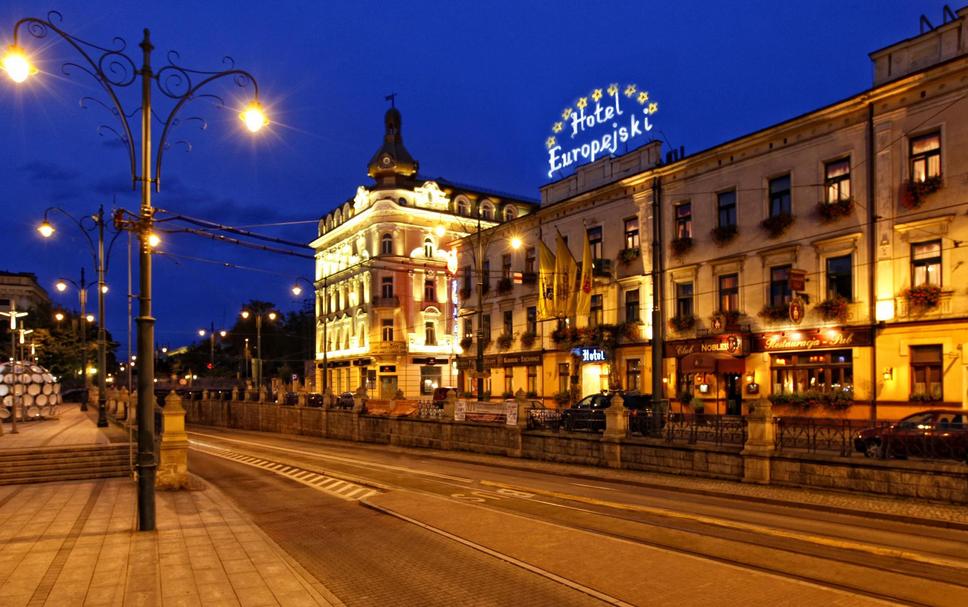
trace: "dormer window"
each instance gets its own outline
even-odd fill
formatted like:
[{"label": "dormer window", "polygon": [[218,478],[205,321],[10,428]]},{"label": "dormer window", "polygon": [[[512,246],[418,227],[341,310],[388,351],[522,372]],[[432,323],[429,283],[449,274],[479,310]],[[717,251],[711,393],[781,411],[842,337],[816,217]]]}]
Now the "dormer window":
[{"label": "dormer window", "polygon": [[490,203],[486,203],[481,205],[480,210],[480,215],[481,219],[489,221],[493,220],[494,212],[493,207]]},{"label": "dormer window", "polygon": [[460,200],[457,204],[457,211],[458,215],[463,216],[470,216],[470,205],[468,201],[464,200]]},{"label": "dormer window", "polygon": [[510,206],[505,207],[504,212],[504,222],[511,221],[516,218],[516,210],[514,206],[508,205]]},{"label": "dormer window", "polygon": [[425,257],[433,257],[433,242],[428,236],[424,241],[424,245],[423,245]]},{"label": "dormer window", "polygon": [[389,255],[393,253],[393,242],[392,235],[388,233],[382,235],[381,242],[381,254],[385,255]]}]

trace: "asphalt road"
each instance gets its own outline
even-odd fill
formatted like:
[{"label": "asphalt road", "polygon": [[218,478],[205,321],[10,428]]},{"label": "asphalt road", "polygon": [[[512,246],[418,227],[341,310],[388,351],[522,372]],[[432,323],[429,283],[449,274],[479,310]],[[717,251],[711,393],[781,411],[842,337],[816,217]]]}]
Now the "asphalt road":
[{"label": "asphalt road", "polygon": [[347,605],[770,605],[861,605],[865,604],[964,605],[968,600],[968,532],[759,502],[734,497],[699,495],[665,489],[567,477],[536,464],[522,470],[434,458],[432,453],[298,437],[193,427],[190,468],[233,498],[278,543]]}]

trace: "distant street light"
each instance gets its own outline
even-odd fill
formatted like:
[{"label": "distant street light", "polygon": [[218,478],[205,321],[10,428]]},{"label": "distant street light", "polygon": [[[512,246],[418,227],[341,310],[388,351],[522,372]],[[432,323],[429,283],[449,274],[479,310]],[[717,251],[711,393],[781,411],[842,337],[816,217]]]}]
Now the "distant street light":
[{"label": "distant street light", "polygon": [[248,320],[251,316],[255,316],[256,334],[257,338],[256,349],[256,356],[253,362],[255,369],[254,375],[255,379],[255,383],[257,390],[262,384],[262,370],[261,333],[263,318],[264,317],[271,321],[276,320],[277,314],[274,310],[264,314],[250,312],[249,310],[243,310],[240,314],[242,318]]}]

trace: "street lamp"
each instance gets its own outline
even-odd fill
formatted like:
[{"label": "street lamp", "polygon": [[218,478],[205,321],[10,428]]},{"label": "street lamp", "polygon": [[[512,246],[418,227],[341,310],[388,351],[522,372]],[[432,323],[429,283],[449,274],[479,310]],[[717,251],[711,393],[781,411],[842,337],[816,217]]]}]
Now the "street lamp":
[{"label": "street lamp", "polygon": [[[307,358],[311,363],[313,368],[315,367],[316,335],[316,329],[315,322],[310,322],[310,340],[307,345],[309,349],[307,354]],[[296,297],[300,296],[304,291],[303,287],[299,284],[300,281],[304,282],[311,290],[315,290],[315,285],[308,279],[301,277],[297,277],[290,289],[291,293]],[[327,356],[327,348],[323,348],[323,394],[328,387],[328,379],[326,376],[328,371]],[[324,320],[323,327],[323,343],[325,343],[326,335],[326,323]],[[324,296],[327,296],[327,292],[324,287]],[[306,379],[308,384],[308,373]]]},{"label": "street lamp", "polygon": [[266,313],[254,313],[244,309],[241,313],[241,317],[246,320],[253,316],[255,317],[256,333],[257,340],[256,347],[256,357],[254,360],[254,369],[255,383],[257,390],[262,384],[262,368],[261,345],[261,330],[264,317],[271,321],[275,321],[278,315],[275,311],[270,311]]},{"label": "street lamp", "polygon": [[217,336],[224,338],[228,335],[227,331],[221,330],[216,332],[214,328],[214,322],[212,322],[210,331],[207,332],[205,329],[199,329],[197,334],[201,337],[209,336],[210,340],[210,360],[208,369],[213,372],[215,367],[214,363],[215,341]]},{"label": "street lamp", "polygon": [[[81,266],[79,282],[65,278],[59,278],[55,284],[55,289],[61,293],[65,293],[71,284],[78,293],[80,308],[79,326],[81,335],[82,363],[82,372],[84,387],[81,397],[81,411],[88,411],[88,394],[89,384],[87,338],[87,324],[95,320],[93,315],[86,313],[86,306],[88,295],[88,289],[95,285],[86,281],[85,274],[85,268]],[[98,327],[98,368],[105,369],[104,350],[104,311],[103,292],[98,291],[99,316],[101,321]],[[99,374],[98,417],[98,427],[107,426],[106,417],[102,426],[102,414],[105,395],[105,389],[103,383],[103,377]],[[63,314],[58,313],[55,317],[58,321],[63,319]]]},{"label": "street lamp", "polygon": [[[258,131],[268,123],[261,111],[258,84],[249,72],[235,68],[231,58],[226,58],[228,69],[214,72],[190,69],[175,63],[180,58],[176,52],[166,54],[168,63],[156,71],[151,65],[151,55],[154,49],[148,28],[143,29],[140,69],[125,52],[127,42],[116,36],[111,47],[93,44],[66,32],[59,27],[63,15],[52,10],[45,19],[30,17],[19,20],[13,27],[13,42],[0,64],[14,82],[22,83],[37,71],[31,66],[28,54],[20,45],[21,31],[40,41],[53,33],[78,52],[79,62],[65,62],[61,70],[70,74],[73,67],[93,77],[109,98],[113,114],[120,122],[120,138],[126,149],[133,189],[140,187],[141,201],[139,218],[125,227],[139,233],[142,244],[139,257],[139,282],[138,351],[142,364],[138,377],[137,423],[138,429],[138,488],[139,530],[148,531],[155,529],[155,506],[154,485],[156,464],[154,454],[154,319],[151,306],[152,286],[151,248],[158,244],[152,237],[153,210],[151,200],[152,188],[160,190],[162,161],[169,144],[169,133],[179,122],[176,117],[189,100],[214,96],[199,92],[212,82],[228,79],[240,87],[253,86],[253,103],[240,115],[249,131]],[[118,89],[131,86],[140,87],[140,102],[133,111],[125,110],[118,96]],[[167,117],[152,106],[152,85],[163,95],[174,102]],[[154,118],[163,124],[154,162],[151,132]],[[140,114],[140,149],[136,149],[135,138],[128,119]]]},{"label": "street lamp", "polygon": [[[11,433],[15,434],[19,432],[16,424],[18,409],[17,411],[18,396],[22,397],[22,392],[27,388],[18,386],[20,382],[20,375],[13,371],[16,367],[16,354],[15,335],[18,330],[18,318],[27,316],[28,312],[16,312],[16,299],[10,299],[10,308],[8,312],[0,312],[0,316],[6,316],[9,320],[9,330],[11,338],[10,351],[11,367],[14,383],[11,389],[12,406],[11,425]],[[0,434],[2,434],[2,424],[0,424]]]}]

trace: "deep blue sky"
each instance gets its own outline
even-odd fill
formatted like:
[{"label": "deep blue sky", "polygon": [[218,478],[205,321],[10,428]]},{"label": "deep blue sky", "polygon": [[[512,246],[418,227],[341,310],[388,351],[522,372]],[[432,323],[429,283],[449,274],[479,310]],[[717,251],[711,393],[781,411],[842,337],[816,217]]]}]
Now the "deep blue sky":
[{"label": "deep blue sky", "polygon": [[[387,2],[260,1],[150,2],[89,0],[42,2],[7,0],[0,7],[0,43],[9,44],[13,23],[22,16],[44,16],[51,7],[63,13],[64,30],[107,46],[113,36],[123,36],[134,54],[144,26],[151,28],[157,69],[174,48],[187,66],[215,70],[226,53],[258,77],[274,125],[254,140],[244,133],[234,112],[216,110],[202,100],[182,115],[203,114],[210,124],[204,133],[186,124],[180,133],[193,142],[191,153],[178,146],[167,151],[161,192],[153,201],[159,207],[236,226],[317,219],[368,182],[365,165],[380,142],[386,93],[397,92],[406,144],[425,174],[534,197],[545,180],[544,140],[562,108],[593,88],[634,81],[661,103],[654,121],[669,142],[692,153],[869,88],[872,69],[866,53],[917,33],[920,13],[940,23],[941,1],[699,2],[493,1]],[[84,75],[61,77],[56,60],[71,56],[63,42],[50,47],[27,37],[32,49],[43,48],[42,75],[19,89],[0,77],[0,205],[2,216],[3,270],[35,272],[59,304],[74,305],[77,299],[54,293],[51,284],[59,275],[77,276],[81,264],[91,265],[83,237],[62,221],[54,241],[42,241],[33,229],[46,206],[57,205],[79,214],[114,204],[137,210],[122,149],[96,130],[101,122],[114,126],[113,117],[96,106],[81,110],[78,98],[98,91]],[[274,301],[285,310],[297,305],[287,291],[292,276],[312,276],[312,262],[246,251],[185,235],[168,239],[163,249],[186,256],[226,261],[275,273],[223,268],[202,262],[155,257],[155,307],[159,345],[190,342],[199,327],[230,325],[241,304],[251,298]],[[107,324],[120,342],[125,340],[126,257],[123,236],[113,255]],[[314,224],[297,224],[273,233],[307,243],[315,236]],[[227,86],[229,103],[242,98]],[[136,98],[125,97],[129,111],[137,106]]]}]

